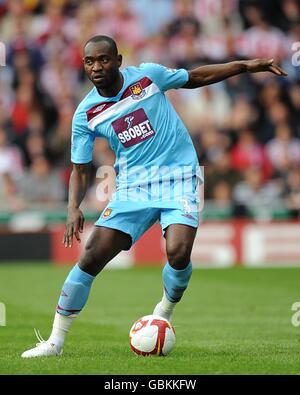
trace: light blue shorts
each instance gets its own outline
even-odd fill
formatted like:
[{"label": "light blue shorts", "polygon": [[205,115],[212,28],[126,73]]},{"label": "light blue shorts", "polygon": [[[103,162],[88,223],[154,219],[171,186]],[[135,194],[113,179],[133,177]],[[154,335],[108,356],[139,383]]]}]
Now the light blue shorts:
[{"label": "light blue shorts", "polygon": [[197,228],[199,224],[199,213],[196,211],[188,212],[182,207],[173,208],[151,207],[145,205],[137,202],[111,201],[103,211],[98,219],[95,223],[96,226],[101,226],[116,229],[128,234],[131,236],[132,242],[130,248],[155,222],[159,221],[161,225],[163,234],[168,226],[172,224],[182,224]]}]

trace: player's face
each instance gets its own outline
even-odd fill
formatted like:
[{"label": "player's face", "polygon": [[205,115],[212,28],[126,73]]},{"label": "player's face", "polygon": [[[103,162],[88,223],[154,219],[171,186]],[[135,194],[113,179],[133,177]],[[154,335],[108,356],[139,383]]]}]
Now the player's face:
[{"label": "player's face", "polygon": [[92,82],[98,89],[106,89],[112,87],[118,78],[119,74],[119,68],[121,65],[122,59],[121,55],[116,55],[113,50],[106,41],[101,41],[95,43],[91,42],[86,45],[85,50],[84,59],[83,57],[85,71],[88,77]]}]

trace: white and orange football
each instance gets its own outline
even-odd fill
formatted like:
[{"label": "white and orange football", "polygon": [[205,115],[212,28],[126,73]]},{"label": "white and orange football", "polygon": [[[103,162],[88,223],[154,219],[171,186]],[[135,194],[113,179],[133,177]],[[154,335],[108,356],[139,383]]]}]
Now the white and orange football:
[{"label": "white and orange football", "polygon": [[137,320],[130,329],[129,335],[131,348],[136,354],[145,356],[152,355],[165,356],[169,354],[173,348],[176,340],[174,328],[169,321],[157,315],[147,315]]}]

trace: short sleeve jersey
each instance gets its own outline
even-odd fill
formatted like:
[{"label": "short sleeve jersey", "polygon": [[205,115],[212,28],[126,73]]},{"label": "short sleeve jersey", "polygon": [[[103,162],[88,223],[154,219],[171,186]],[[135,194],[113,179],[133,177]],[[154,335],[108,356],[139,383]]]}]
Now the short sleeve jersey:
[{"label": "short sleeve jersey", "polygon": [[72,138],[71,159],[73,163],[79,164],[91,162],[94,142],[97,137],[103,137],[107,139],[116,156],[115,167],[117,178],[117,189],[142,186],[150,182],[161,182],[172,173],[172,178],[182,177],[181,169],[188,168],[194,176],[198,165],[197,156],[192,141],[186,128],[165,94],[167,90],[182,87],[188,80],[188,72],[184,69],[170,69],[158,64],[144,63],[137,67],[130,66],[121,70],[124,79],[122,88],[115,97],[102,97],[95,87],[86,96],[79,105],[74,115],[72,125]]}]

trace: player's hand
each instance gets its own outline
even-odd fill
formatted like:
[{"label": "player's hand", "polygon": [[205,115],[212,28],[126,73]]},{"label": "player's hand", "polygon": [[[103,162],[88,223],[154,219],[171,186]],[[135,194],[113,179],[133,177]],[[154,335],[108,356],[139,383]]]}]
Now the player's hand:
[{"label": "player's hand", "polygon": [[78,234],[83,232],[84,222],[84,218],[83,214],[81,210],[77,208],[73,208],[68,210],[68,214],[67,218],[66,227],[64,234],[63,243],[65,247],[71,247],[73,243],[73,235],[75,235],[75,237],[79,243],[81,242],[80,235]]},{"label": "player's hand", "polygon": [[268,71],[279,76],[286,76],[288,75],[284,70],[274,63],[274,59],[256,59],[252,60],[246,61],[247,70],[252,73]]}]

